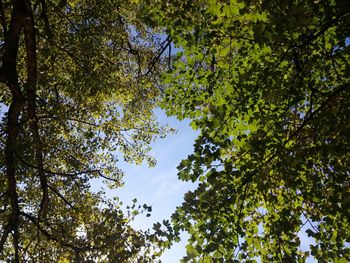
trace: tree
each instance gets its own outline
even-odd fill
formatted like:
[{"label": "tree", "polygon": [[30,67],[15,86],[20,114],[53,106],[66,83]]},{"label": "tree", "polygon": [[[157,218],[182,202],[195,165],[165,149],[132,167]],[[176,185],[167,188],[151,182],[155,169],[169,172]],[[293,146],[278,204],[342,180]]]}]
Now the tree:
[{"label": "tree", "polygon": [[[194,152],[179,164],[179,179],[196,182],[200,183],[195,191],[186,193],[183,203],[172,216],[174,232],[168,233],[169,243],[178,239],[178,231],[185,230],[190,234],[185,262],[255,262],[259,258],[264,262],[303,262],[310,254],[320,262],[348,262],[350,258],[350,170],[350,125],[349,39],[350,19],[348,1],[266,1],[244,0],[218,1],[175,1],[154,1],[148,20],[150,24],[160,21],[178,49],[172,69],[164,76],[163,82],[167,87],[163,106],[169,114],[181,119],[190,118],[192,127],[201,131],[194,145]],[[306,251],[301,249],[299,235],[302,231],[315,241]]]},{"label": "tree", "polygon": [[119,158],[138,163],[146,160],[152,166],[155,161],[147,154],[149,143],[166,132],[167,128],[158,126],[152,111],[156,104],[161,90],[158,81],[158,72],[162,70],[161,55],[169,44],[169,39],[162,41],[138,20],[141,10],[138,2],[81,0],[70,1],[60,0],[42,0],[38,1],[22,0],[2,0],[0,4],[1,22],[0,45],[1,49],[0,87],[1,109],[6,111],[2,114],[0,148],[1,193],[0,200],[0,248],[1,258],[11,262],[154,262],[157,241],[151,233],[132,230],[128,223],[139,211],[151,212],[149,206],[137,207],[135,203],[129,216],[122,213],[118,200],[109,200],[100,192],[93,192],[90,185],[91,179],[100,178],[106,180],[110,187],[120,187],[123,173],[116,167]]}]

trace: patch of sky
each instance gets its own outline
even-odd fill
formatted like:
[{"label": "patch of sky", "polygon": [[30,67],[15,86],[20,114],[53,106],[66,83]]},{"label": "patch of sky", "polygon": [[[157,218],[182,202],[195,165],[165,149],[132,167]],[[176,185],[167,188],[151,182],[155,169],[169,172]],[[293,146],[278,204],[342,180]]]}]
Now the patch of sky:
[{"label": "patch of sky", "polygon": [[350,37],[346,37],[348,38],[345,38],[345,45],[346,47],[350,45]]},{"label": "patch of sky", "polygon": [[[92,181],[92,190],[97,191],[103,188],[109,198],[118,197],[123,203],[124,209],[127,205],[131,205],[134,198],[141,204],[145,203],[152,206],[152,212],[150,217],[146,217],[146,214],[137,215],[131,223],[134,228],[144,230],[151,229],[154,223],[161,222],[165,219],[169,219],[176,207],[182,203],[184,194],[189,190],[193,190],[197,187],[197,183],[188,183],[178,180],[176,168],[182,159],[193,152],[194,139],[198,136],[199,132],[192,130],[189,124],[189,120],[179,121],[172,117],[168,117],[160,110],[156,110],[155,113],[161,126],[167,124],[171,127],[175,128],[178,132],[169,135],[163,139],[159,139],[151,145],[152,149],[150,155],[156,158],[158,164],[151,169],[146,163],[138,166],[126,162],[122,160],[119,161],[119,166],[125,174],[123,187],[111,190],[104,186],[101,180],[96,179]],[[188,235],[182,233],[181,241],[173,246],[163,254],[162,261],[166,263],[172,263],[179,262],[181,258],[185,255],[185,247]]]}]

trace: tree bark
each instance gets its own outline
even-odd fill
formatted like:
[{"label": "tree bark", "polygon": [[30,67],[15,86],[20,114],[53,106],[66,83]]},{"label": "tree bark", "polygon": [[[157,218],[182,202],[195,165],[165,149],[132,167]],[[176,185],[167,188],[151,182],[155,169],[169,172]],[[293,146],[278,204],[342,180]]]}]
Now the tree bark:
[{"label": "tree bark", "polygon": [[8,109],[7,122],[7,136],[5,148],[5,166],[7,185],[7,195],[10,201],[11,212],[7,223],[3,228],[3,232],[0,239],[0,253],[3,252],[4,247],[10,233],[13,237],[14,257],[14,262],[19,262],[19,244],[20,240],[18,228],[20,213],[19,203],[17,190],[16,171],[16,151],[18,143],[18,131],[19,119],[25,104],[25,98],[18,80],[17,62],[20,35],[23,29],[25,34],[27,58],[27,84],[29,92],[27,92],[28,108],[34,109],[32,116],[36,117],[35,112],[35,106],[36,68],[37,68],[35,55],[36,51],[33,18],[31,14],[30,2],[25,0],[14,0],[12,3],[12,9],[10,23],[8,31],[5,24],[6,22],[2,11],[2,22],[5,36],[4,51],[2,59],[2,66],[0,72],[0,81],[8,87],[12,96],[12,101]]}]

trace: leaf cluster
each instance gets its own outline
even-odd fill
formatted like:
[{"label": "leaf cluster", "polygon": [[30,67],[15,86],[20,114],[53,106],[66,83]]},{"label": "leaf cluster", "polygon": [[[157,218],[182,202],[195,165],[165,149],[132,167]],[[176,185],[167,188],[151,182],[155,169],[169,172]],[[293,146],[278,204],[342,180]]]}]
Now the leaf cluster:
[{"label": "leaf cluster", "polygon": [[[0,258],[14,262],[155,262],[157,241],[149,232],[135,231],[128,223],[139,212],[123,215],[119,202],[107,199],[103,192],[93,192],[91,183],[103,180],[112,188],[121,186],[123,173],[118,167],[119,158],[138,164],[146,160],[151,167],[156,161],[148,154],[150,143],[167,133],[168,129],[157,124],[153,111],[160,97],[159,73],[164,67],[161,57],[167,42],[161,42],[158,36],[140,21],[141,8],[138,2],[81,0],[76,1],[52,0],[32,1],[28,0],[10,1],[0,1],[1,20],[0,43],[1,54],[0,87],[0,103],[2,111],[0,127],[0,171],[2,175],[0,182],[0,231]],[[150,213],[150,207],[144,207]]]},{"label": "leaf cluster", "polygon": [[[255,262],[258,258],[264,262],[303,262],[311,255],[321,262],[344,262],[350,260],[350,252],[348,244],[350,237],[349,147],[350,117],[349,33],[350,19],[349,7],[346,1],[268,1],[240,0],[222,1],[211,0],[207,1],[154,1],[153,19],[161,22],[179,50],[171,70],[163,75],[163,82],[167,87],[163,106],[169,114],[181,119],[190,118],[192,127],[201,131],[194,145],[194,152],[178,166],[181,180],[200,182],[196,191],[187,193],[183,203],[172,216],[174,231],[186,230],[190,235],[185,262]],[[306,233],[314,242],[306,251],[301,249],[300,233]]]}]

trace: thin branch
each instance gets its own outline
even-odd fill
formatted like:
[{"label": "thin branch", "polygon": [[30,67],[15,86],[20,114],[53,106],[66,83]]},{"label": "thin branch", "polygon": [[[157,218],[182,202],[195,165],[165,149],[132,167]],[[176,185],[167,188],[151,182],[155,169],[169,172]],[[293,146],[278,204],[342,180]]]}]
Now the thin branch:
[{"label": "thin branch", "polygon": [[171,43],[172,38],[169,36],[163,41],[162,46],[162,47],[157,56],[153,58],[153,59],[150,64],[149,68],[146,73],[143,74],[143,76],[147,76],[153,69],[160,58],[169,46]]},{"label": "thin branch", "polygon": [[168,69],[171,69],[171,59],[172,47],[170,43],[168,53]]},{"label": "thin branch", "polygon": [[99,171],[101,170],[96,170],[96,171],[99,175],[101,177],[107,180],[115,182],[119,184],[121,182],[117,179],[111,178],[104,175]]},{"label": "thin branch", "polygon": [[43,18],[44,24],[44,28],[49,39],[53,38],[52,37],[52,33],[50,28],[50,24],[48,19],[47,12],[46,0],[40,0],[41,5],[42,9],[41,15]]},{"label": "thin branch", "polygon": [[38,31],[38,35],[42,37],[61,51],[67,54],[76,64],[77,65],[81,67],[84,65],[85,65],[85,61],[81,59],[80,59],[73,53],[59,45],[55,42],[50,39],[46,36],[39,32]]},{"label": "thin branch", "polygon": [[301,48],[309,45],[315,40],[322,35],[330,28],[336,23],[340,21],[350,14],[349,13],[345,13],[344,15],[338,16],[330,21],[325,25],[316,33],[315,34],[311,33],[303,42],[294,46],[295,47]]},{"label": "thin branch", "polygon": [[329,103],[337,96],[348,88],[349,88],[350,83],[345,83],[341,85],[340,85],[336,88],[333,91],[327,98],[315,111],[311,112],[309,116],[308,117],[304,119],[303,123],[294,131],[286,141],[284,145],[286,145],[290,140],[298,135],[306,125],[310,123],[314,118],[317,115],[324,110]]},{"label": "thin branch", "polygon": [[21,213],[21,214],[32,222],[37,228],[42,233],[50,240],[56,241],[57,242],[66,247],[73,248],[75,248],[75,246],[65,242],[61,240],[60,240],[52,235],[40,225],[41,220],[34,217],[24,212]]},{"label": "thin branch", "polygon": [[3,228],[4,230],[1,237],[0,242],[0,251],[2,254],[3,248],[7,240],[8,236],[12,230],[13,228],[12,222],[10,220],[7,225]]},{"label": "thin branch", "polygon": [[331,51],[330,54],[330,56],[334,70],[337,77],[340,82],[343,82],[343,79],[340,75],[337,69],[336,63],[333,55],[333,51]]},{"label": "thin branch", "polygon": [[[44,169],[42,170],[47,173],[52,175],[56,175],[68,177],[74,177],[79,175],[86,174],[90,173],[90,174],[94,173],[98,173],[99,176],[110,181],[117,182],[119,182],[119,180],[114,178],[109,178],[111,177],[106,176],[98,169],[94,169],[76,172],[75,173],[71,173],[55,172],[50,170]],[[16,155],[20,162],[21,162],[27,166],[34,169],[40,169],[40,168],[34,165],[29,163],[23,159],[20,155],[16,153]]]},{"label": "thin branch", "polygon": [[63,240],[58,238],[55,236],[51,234],[41,226],[41,223],[43,223],[47,226],[51,228],[51,226],[47,224],[47,223],[24,212],[21,212],[21,214],[35,225],[40,232],[44,234],[44,236],[48,239],[56,242],[62,245],[62,246],[70,248],[74,250],[87,251],[99,250],[104,248],[104,246],[90,246],[86,245],[81,247],[76,246]]},{"label": "thin branch", "polygon": [[[65,118],[66,120],[76,122],[85,124],[96,127],[100,127],[100,125],[90,122],[74,118],[66,117]],[[53,119],[62,120],[58,117],[45,115],[46,116],[40,116],[37,118],[42,119]]]},{"label": "thin branch", "polygon": [[13,239],[13,243],[15,255],[15,262],[18,262],[19,263],[19,237],[18,226],[16,226],[13,230],[13,235],[12,233]]},{"label": "thin branch", "polygon": [[137,56],[138,66],[138,77],[140,77],[142,73],[141,60],[140,53],[132,47],[132,45],[129,40],[128,43],[127,41],[128,47],[130,49],[127,49],[122,46],[122,48],[133,54],[135,54]]},{"label": "thin branch", "polygon": [[70,208],[75,209],[75,207],[63,196],[60,192],[50,185],[48,185],[48,188],[60,198],[64,201],[64,203],[70,207]]},{"label": "thin branch", "polygon": [[23,249],[21,255],[22,253],[22,257],[23,257],[25,253],[29,253],[28,250],[31,245],[37,237],[38,237],[39,233],[36,233],[36,234],[29,242]]},{"label": "thin branch", "polygon": [[317,234],[319,232],[314,226],[308,217],[304,212],[303,210],[302,213],[306,219],[307,221],[310,225],[315,231]]},{"label": "thin branch", "polygon": [[56,4],[49,0],[50,1],[47,1],[60,15],[65,18],[74,29],[75,31],[79,31],[78,27],[77,29],[76,23],[75,23],[62,11],[59,6],[56,5]]}]

